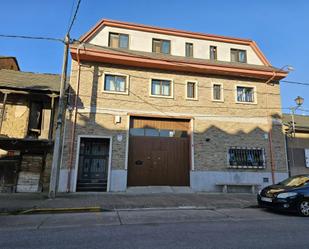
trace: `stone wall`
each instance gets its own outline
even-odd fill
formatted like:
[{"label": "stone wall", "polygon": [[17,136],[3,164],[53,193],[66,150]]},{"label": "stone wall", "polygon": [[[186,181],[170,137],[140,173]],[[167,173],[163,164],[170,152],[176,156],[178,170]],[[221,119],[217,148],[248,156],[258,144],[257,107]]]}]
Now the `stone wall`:
[{"label": "stone wall", "polygon": [[42,155],[22,155],[20,171],[18,176],[17,187],[16,191],[19,192],[36,192],[40,191],[40,177],[43,165],[44,159]]}]

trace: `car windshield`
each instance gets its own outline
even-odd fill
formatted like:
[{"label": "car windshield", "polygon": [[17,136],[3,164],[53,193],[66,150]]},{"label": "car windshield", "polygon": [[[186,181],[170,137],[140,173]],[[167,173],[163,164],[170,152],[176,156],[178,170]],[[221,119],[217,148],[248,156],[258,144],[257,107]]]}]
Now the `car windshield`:
[{"label": "car windshield", "polygon": [[308,182],[309,182],[309,176],[305,175],[300,175],[302,176],[295,176],[287,179],[281,182],[280,181],[280,185],[291,187],[298,187],[303,185]]}]

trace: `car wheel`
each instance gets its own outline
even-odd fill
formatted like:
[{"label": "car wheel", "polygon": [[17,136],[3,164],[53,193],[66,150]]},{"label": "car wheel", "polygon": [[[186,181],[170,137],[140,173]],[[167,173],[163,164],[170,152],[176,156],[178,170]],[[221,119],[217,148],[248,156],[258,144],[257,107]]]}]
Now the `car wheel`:
[{"label": "car wheel", "polygon": [[301,216],[304,216],[309,217],[309,199],[304,199],[300,201],[298,205],[298,211]]}]

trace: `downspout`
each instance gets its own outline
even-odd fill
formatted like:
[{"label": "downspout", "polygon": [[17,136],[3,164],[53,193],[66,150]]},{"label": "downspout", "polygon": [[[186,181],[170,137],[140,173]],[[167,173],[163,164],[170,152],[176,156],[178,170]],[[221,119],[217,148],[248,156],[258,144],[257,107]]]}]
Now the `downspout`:
[{"label": "downspout", "polygon": [[275,70],[274,72],[273,70],[273,74],[271,78],[265,82],[266,86],[266,106],[267,118],[269,122],[271,125],[270,129],[268,133],[269,150],[270,154],[271,173],[272,179],[272,183],[275,184],[275,168],[273,155],[272,134],[272,126],[273,124],[272,119],[270,119],[268,112],[268,98],[267,85],[275,78],[276,74]]},{"label": "downspout", "polygon": [[[74,145],[76,129],[77,117],[77,113],[78,109],[77,104],[79,95],[80,85],[80,71],[81,67],[80,62],[80,48],[85,45],[82,43],[78,46],[77,51],[77,60],[78,66],[77,81],[77,85],[76,92],[74,100],[74,110],[75,108],[74,117],[74,121],[72,125],[71,136],[70,145],[69,158],[69,162],[68,167],[69,165],[67,184],[67,192],[70,192],[71,186],[71,174],[73,166],[73,155],[75,146]],[[74,159],[77,160],[77,159],[78,158]]]},{"label": "downspout", "polygon": [[[286,154],[287,166],[288,172],[288,176],[291,177],[291,172],[290,157],[288,151],[288,137],[286,133],[285,135],[285,144]],[[292,155],[293,157],[293,154]]]}]

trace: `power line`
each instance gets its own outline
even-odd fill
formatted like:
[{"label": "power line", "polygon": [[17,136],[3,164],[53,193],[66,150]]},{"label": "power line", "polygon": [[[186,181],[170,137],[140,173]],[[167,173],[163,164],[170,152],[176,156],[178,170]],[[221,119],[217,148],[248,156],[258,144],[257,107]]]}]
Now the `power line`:
[{"label": "power line", "polygon": [[76,19],[79,8],[81,1],[82,0],[78,0],[78,1],[75,11],[73,18],[67,32],[69,34],[73,26]]},{"label": "power line", "polygon": [[[188,105],[171,104],[171,105],[154,104],[147,101],[147,103],[156,107],[157,108],[164,107],[169,108],[173,107],[192,108],[199,108],[220,109],[224,109],[245,110],[276,110],[280,109],[285,110],[290,110],[290,108],[286,107],[258,107],[250,106],[243,108],[245,107],[239,107],[223,106],[203,105],[193,105],[191,101]],[[98,96],[94,97],[97,99],[107,100],[114,101],[119,101],[135,103],[142,103],[146,101],[131,90],[128,91],[139,99],[141,101],[129,99],[114,98],[110,97]],[[94,96],[90,95],[84,94],[79,94],[79,96],[84,97],[88,97],[90,98]],[[309,112],[309,110],[304,109],[300,110],[304,112]],[[68,95],[74,95],[74,93],[72,93]]]},{"label": "power line", "polygon": [[63,44],[64,40],[59,38],[45,37],[32,36],[16,35],[8,35],[0,34],[0,37],[7,38],[14,38],[25,39],[42,40],[54,41],[61,42],[62,42]]},{"label": "power line", "polygon": [[72,19],[74,6],[75,4],[75,0],[72,0],[72,4],[70,12],[70,16],[68,20],[67,27],[68,30]]},{"label": "power line", "polygon": [[[130,78],[134,78],[147,80],[148,81],[152,79],[156,79],[156,76],[152,77],[144,77],[135,75],[127,74],[126,75]],[[198,83],[197,89],[213,89],[213,87],[211,86],[203,86],[201,85],[201,81],[194,79],[191,78],[192,83],[193,82],[197,81]],[[273,95],[278,96],[281,94],[275,93],[260,91],[253,90],[252,93],[255,93],[261,95]],[[172,80],[173,84],[175,85],[179,85],[185,87],[186,85],[185,81]],[[237,90],[233,89],[228,89],[223,87],[222,91],[225,92],[225,91],[234,92]],[[213,82],[207,82],[205,83],[215,84],[221,81],[219,80],[214,79]],[[89,72],[94,73],[94,70],[88,69],[84,69],[83,72]],[[107,74],[108,70],[99,70],[98,73],[101,74],[105,72],[106,72]],[[77,72],[78,70],[76,69],[72,69],[71,72]],[[242,86],[242,83],[240,83],[236,85]],[[190,78],[186,81],[189,82],[190,82]],[[158,77],[161,78],[161,76]],[[169,78],[168,75],[167,78]]]},{"label": "power line", "polygon": [[286,83],[291,84],[295,84],[300,85],[309,86],[309,83],[307,83],[295,81],[282,80],[280,81]]}]

